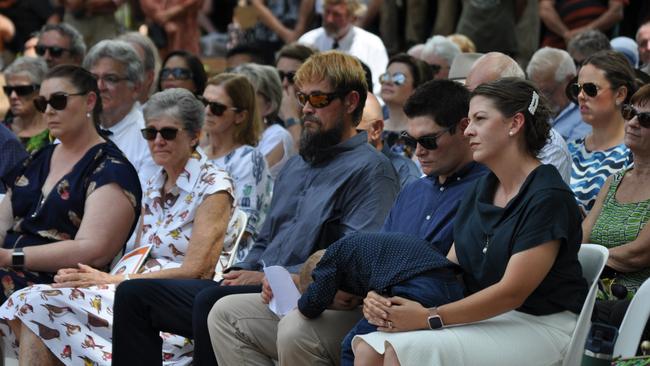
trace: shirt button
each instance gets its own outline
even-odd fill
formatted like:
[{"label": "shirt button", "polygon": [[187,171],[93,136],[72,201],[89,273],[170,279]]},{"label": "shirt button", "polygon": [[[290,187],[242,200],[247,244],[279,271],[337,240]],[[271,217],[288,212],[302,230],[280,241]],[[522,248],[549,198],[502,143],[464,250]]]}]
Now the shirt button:
[{"label": "shirt button", "polygon": [[461,180],[461,177],[457,177],[456,180],[459,181]]},{"label": "shirt button", "polygon": [[426,220],[430,220],[431,216],[432,215],[427,215],[426,218]]},{"label": "shirt button", "polygon": [[441,192],[444,191],[445,188],[444,187],[440,187],[440,189],[439,189]]}]

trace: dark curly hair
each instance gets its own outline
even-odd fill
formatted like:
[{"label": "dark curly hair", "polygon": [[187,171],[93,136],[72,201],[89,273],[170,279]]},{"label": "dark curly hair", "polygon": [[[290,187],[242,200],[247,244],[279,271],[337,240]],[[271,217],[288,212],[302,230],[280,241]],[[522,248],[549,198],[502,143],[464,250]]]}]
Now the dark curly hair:
[{"label": "dark curly hair", "polygon": [[[486,97],[492,101],[497,110],[507,118],[511,117],[520,112],[524,115],[525,119],[524,126],[524,138],[527,151],[534,157],[537,157],[542,148],[546,145],[550,135],[550,125],[548,121],[552,118],[552,112],[548,106],[547,102],[535,85],[529,81],[519,78],[513,77],[509,77],[479,85],[471,94],[471,98],[478,96]],[[533,114],[528,110],[532,103],[533,91],[539,98],[537,106]]]}]

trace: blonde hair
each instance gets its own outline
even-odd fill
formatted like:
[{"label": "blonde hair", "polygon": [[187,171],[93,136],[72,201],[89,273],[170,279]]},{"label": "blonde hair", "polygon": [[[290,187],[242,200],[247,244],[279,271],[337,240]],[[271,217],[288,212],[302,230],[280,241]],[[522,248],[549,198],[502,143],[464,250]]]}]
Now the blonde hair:
[{"label": "blonde hair", "polygon": [[299,290],[302,294],[307,290],[308,286],[313,282],[312,273],[315,268],[320,261],[325,252],[324,248],[323,250],[319,250],[312,254],[306,261],[301,269],[299,276]]},{"label": "blonde hair", "polygon": [[257,106],[255,89],[246,76],[240,74],[228,73],[223,73],[213,77],[208,80],[208,85],[222,86],[227,94],[233,102],[233,106],[237,108],[241,111],[247,111],[247,117],[244,122],[235,126],[234,136],[234,140],[238,143],[247,145],[256,146],[260,140],[263,129],[262,121]]},{"label": "blonde hair", "polygon": [[462,34],[452,34],[446,37],[460,48],[462,53],[476,53],[476,47],[473,41],[468,37]]},{"label": "blonde hair", "polygon": [[364,7],[359,0],[323,0],[323,7],[330,5],[345,4],[348,11],[348,15],[358,16],[360,12],[362,12]]},{"label": "blonde hair", "polygon": [[345,92],[356,91],[359,95],[359,103],[352,114],[352,121],[355,126],[359,123],[363,110],[367,96],[368,88],[363,68],[357,58],[338,51],[329,51],[313,55],[297,70],[295,77],[295,84],[300,90],[304,84],[310,82],[318,83],[324,80],[328,81],[334,92]]}]

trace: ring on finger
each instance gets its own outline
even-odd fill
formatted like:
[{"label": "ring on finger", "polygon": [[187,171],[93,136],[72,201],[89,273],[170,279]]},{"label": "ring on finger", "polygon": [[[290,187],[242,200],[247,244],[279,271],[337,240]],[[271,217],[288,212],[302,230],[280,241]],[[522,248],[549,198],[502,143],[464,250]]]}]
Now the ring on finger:
[{"label": "ring on finger", "polygon": [[387,325],[389,329],[393,329],[393,322],[391,321],[387,321]]}]

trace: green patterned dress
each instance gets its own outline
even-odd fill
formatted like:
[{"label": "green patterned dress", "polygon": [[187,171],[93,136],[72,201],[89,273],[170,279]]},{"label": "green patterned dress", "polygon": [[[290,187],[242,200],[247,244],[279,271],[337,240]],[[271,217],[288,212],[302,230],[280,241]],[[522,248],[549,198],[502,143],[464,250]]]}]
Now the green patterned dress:
[{"label": "green patterned dress", "polygon": [[[650,218],[650,199],[645,201],[630,203],[621,203],[616,200],[615,195],[616,191],[626,172],[633,168],[620,171],[614,175],[605,199],[602,210],[593,227],[590,238],[590,242],[611,248],[626,244],[636,239]],[[616,282],[627,287],[633,294],[645,280],[650,277],[650,267],[635,272],[619,273],[616,278]]]}]

